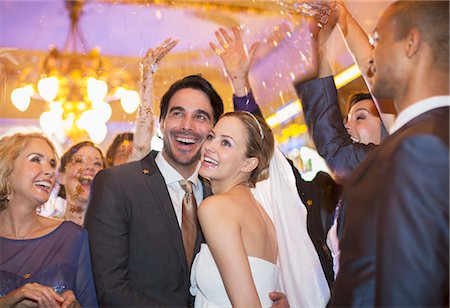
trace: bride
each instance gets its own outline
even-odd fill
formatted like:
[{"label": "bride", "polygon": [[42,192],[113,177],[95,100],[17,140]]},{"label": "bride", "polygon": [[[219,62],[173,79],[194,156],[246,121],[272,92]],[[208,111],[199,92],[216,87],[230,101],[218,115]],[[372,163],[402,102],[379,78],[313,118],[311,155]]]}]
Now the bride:
[{"label": "bride", "polygon": [[268,215],[252,195],[251,187],[266,176],[270,159],[273,155],[274,143],[273,135],[269,127],[250,113],[240,112],[223,114],[203,144],[201,165],[199,173],[210,180],[213,195],[204,200],[198,210],[198,217],[207,245],[203,244],[194,262],[191,277],[195,298],[195,307],[219,306],[250,307],[270,306],[269,292],[277,289],[278,268],[276,264],[278,251],[275,228]]},{"label": "bride", "polygon": [[[293,188],[294,196],[298,196],[295,189],[295,181],[285,174],[292,174],[288,161],[277,151],[273,159],[274,147],[273,133],[264,121],[247,112],[233,112],[223,115],[211,132],[203,146],[200,175],[210,180],[213,196],[206,198],[198,208],[198,217],[207,245],[203,244],[193,264],[191,275],[191,293],[196,296],[195,307],[221,306],[246,307],[268,307],[272,305],[269,295],[270,291],[279,290],[285,292],[292,306],[325,306],[329,293],[319,261],[306,230],[306,211],[299,200],[289,194],[289,189]],[[273,194],[285,189],[288,196]],[[261,181],[268,177],[269,163],[271,172],[269,180]],[[285,208],[280,211],[279,205]],[[258,181],[257,187],[252,191]]]}]

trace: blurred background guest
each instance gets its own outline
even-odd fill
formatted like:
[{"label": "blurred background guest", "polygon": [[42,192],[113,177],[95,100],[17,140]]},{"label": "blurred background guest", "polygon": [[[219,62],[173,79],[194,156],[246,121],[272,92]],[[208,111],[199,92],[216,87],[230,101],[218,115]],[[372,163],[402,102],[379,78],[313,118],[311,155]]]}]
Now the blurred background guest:
[{"label": "blurred background guest", "polygon": [[[133,149],[133,138],[134,134],[131,132],[123,132],[125,133],[120,133],[116,135],[111,144],[108,148],[106,154],[106,162],[108,167],[120,165],[126,163]],[[149,144],[150,140],[151,136],[149,136]]]},{"label": "blurred background guest", "polygon": [[105,159],[101,150],[92,141],[84,141],[74,145],[67,150],[61,158],[61,164],[59,170],[58,180],[61,186],[60,190],[58,195],[66,200],[66,203],[62,202],[50,204],[44,204],[39,210],[40,214],[48,217],[61,218],[72,221],[80,225],[83,224],[90,194],[92,181],[95,175],[106,166]]}]

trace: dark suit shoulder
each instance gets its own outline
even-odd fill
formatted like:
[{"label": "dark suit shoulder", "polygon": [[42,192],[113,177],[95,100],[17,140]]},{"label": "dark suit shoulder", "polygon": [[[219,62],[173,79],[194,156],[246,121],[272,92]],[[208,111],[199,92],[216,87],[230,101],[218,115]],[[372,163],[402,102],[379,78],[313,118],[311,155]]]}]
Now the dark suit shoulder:
[{"label": "dark suit shoulder", "polygon": [[102,170],[98,173],[104,173],[120,177],[131,174],[140,174],[138,173],[147,174],[152,174],[159,170],[158,169],[154,159],[157,153],[153,151],[142,159],[138,161],[129,162],[121,165],[117,166],[110,167]]},{"label": "dark suit shoulder", "polygon": [[448,146],[449,144],[449,107],[440,107],[427,112],[421,115],[407,123],[404,128],[400,129],[401,133],[405,135],[426,134],[433,135],[440,139]]}]

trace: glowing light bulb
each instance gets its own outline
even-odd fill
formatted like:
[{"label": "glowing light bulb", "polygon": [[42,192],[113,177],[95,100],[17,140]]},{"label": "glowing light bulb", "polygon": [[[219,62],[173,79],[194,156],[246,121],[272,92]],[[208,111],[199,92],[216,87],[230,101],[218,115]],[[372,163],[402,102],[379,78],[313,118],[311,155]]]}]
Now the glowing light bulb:
[{"label": "glowing light bulb", "polygon": [[135,91],[134,91],[127,90],[122,93],[121,100],[121,105],[123,109],[127,114],[131,114],[136,111],[140,103],[140,98],[137,92]]},{"label": "glowing light bulb", "polygon": [[49,103],[50,111],[55,114],[58,114],[61,118],[64,111],[64,109],[62,107],[62,103],[59,101],[54,101],[56,102]]},{"label": "glowing light bulb", "polygon": [[115,95],[119,98],[121,98],[124,94],[126,90],[127,89],[125,89],[122,87],[118,87],[116,90]]},{"label": "glowing light bulb", "polygon": [[97,121],[97,117],[96,119],[97,114],[94,110],[90,109],[81,114],[79,118],[75,123],[78,128],[87,130],[88,127],[93,123]]},{"label": "glowing light bulb", "polygon": [[108,129],[105,123],[97,122],[95,123],[90,123],[94,125],[92,125],[86,128],[86,132],[87,131],[90,138],[93,142],[98,144],[102,142],[106,137]]},{"label": "glowing light bulb", "polygon": [[106,96],[108,91],[108,87],[106,83],[106,82],[91,77],[87,79],[87,93],[88,97],[91,102],[99,102],[103,100]]},{"label": "glowing light bulb", "polygon": [[59,82],[57,78],[55,77],[46,77],[48,78],[44,78],[40,79],[37,85],[39,95],[45,100],[48,102],[52,102],[56,97],[58,92]]},{"label": "glowing light bulb", "polygon": [[111,105],[103,101],[101,101],[99,102],[93,103],[92,106],[95,111],[97,111],[98,117],[99,115],[99,120],[105,123],[110,120],[110,119],[112,115],[112,110]]},{"label": "glowing light bulb", "polygon": [[13,104],[19,111],[23,112],[27,110],[30,104],[31,100],[30,95],[26,89],[24,88],[17,88],[12,91],[11,96],[11,100]]},{"label": "glowing light bulb", "polygon": [[50,135],[54,134],[57,130],[58,126],[57,124],[58,120],[57,115],[49,111],[47,111],[42,113],[39,119],[39,122],[42,129],[45,134]]}]

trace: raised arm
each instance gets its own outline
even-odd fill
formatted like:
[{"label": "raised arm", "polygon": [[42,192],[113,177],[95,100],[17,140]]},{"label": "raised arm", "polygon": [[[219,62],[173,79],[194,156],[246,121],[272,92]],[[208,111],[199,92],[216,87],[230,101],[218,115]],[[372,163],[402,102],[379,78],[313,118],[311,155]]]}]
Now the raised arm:
[{"label": "raised arm", "polygon": [[368,36],[359,24],[350,13],[342,0],[336,0],[336,8],[339,15],[338,22],[338,26],[344,39],[349,51],[352,55],[356,63],[359,67],[362,73],[367,76],[369,69],[369,65],[368,60],[370,56],[372,51],[372,47],[369,40]]},{"label": "raised arm", "polygon": [[[369,63],[368,59],[370,58],[373,49],[368,35],[367,34],[348,10],[343,0],[336,0],[336,8],[338,16],[338,26],[348,49],[359,68],[368,87],[370,89],[369,79],[371,75]],[[391,101],[379,100],[374,96],[375,103],[379,111],[382,120],[385,127],[389,130],[395,119],[395,111],[393,107],[393,103]]]},{"label": "raised arm", "polygon": [[336,17],[334,14],[326,25],[314,34],[316,47],[315,51],[318,58],[318,66],[317,70],[318,78],[306,81],[300,81],[294,84],[298,96],[302,104],[305,120],[311,136],[320,155],[326,160],[327,164],[332,172],[335,180],[340,184],[344,184],[354,170],[365,158],[374,145],[366,145],[353,142],[344,125],[342,115],[339,107],[337,91],[326,56],[326,51],[327,41],[336,21]]},{"label": "raised arm", "polygon": [[136,121],[136,126],[133,141],[133,147],[132,152],[127,161],[135,161],[141,159],[151,151],[151,140],[153,132],[154,123],[153,122],[153,111],[152,107],[153,97],[153,76],[157,69],[157,65],[164,57],[168,53],[177,45],[178,41],[171,38],[168,38],[157,47],[154,49],[151,48],[147,50],[146,54],[141,63],[141,77],[139,93],[140,99],[140,104]]},{"label": "raised arm", "polygon": [[215,32],[215,34],[219,45],[210,42],[210,47],[218,57],[219,56],[232,86],[234,94],[233,97],[233,103],[235,111],[247,111],[259,116],[263,117],[259,107],[254,99],[248,79],[249,70],[254,57],[255,52],[259,45],[258,41],[252,45],[248,51],[244,43],[243,42],[238,28],[233,27],[231,36],[225,29],[221,28]]}]

